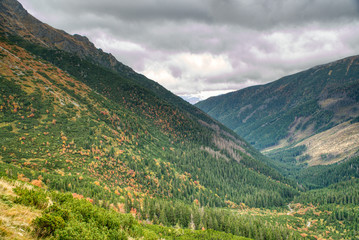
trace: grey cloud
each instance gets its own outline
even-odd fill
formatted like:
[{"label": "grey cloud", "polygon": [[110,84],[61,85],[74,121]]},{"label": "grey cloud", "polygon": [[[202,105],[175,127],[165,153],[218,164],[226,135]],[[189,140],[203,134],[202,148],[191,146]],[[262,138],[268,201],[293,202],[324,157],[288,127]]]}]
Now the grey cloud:
[{"label": "grey cloud", "polygon": [[349,19],[358,18],[358,11],[356,7],[357,0],[332,1],[322,0],[304,0],[298,1],[294,0],[254,1],[248,1],[244,0],[240,1],[217,1],[213,0],[212,3],[213,15],[216,20],[233,24],[245,26],[251,28],[261,29],[266,28],[271,28],[279,25],[300,24],[316,21],[331,22],[343,19]]},{"label": "grey cloud", "polygon": [[[271,1],[263,0],[254,1],[240,0],[199,0],[195,1],[191,0],[174,1],[162,0],[122,1],[104,0],[100,1],[96,0],[64,0],[60,1],[54,0],[39,0],[35,3],[38,7],[49,5],[68,13],[79,15],[91,12],[99,16],[112,16],[117,19],[121,19],[125,21],[130,21],[139,22],[143,21],[147,23],[151,22],[172,21],[176,22],[181,21],[190,21],[201,22],[209,24],[224,24],[244,26],[250,28],[261,29],[274,27],[278,25],[297,24],[316,21],[333,22],[343,19],[359,19],[359,5],[358,0],[343,0],[339,1],[317,0],[275,0]],[[30,2],[30,0],[21,0],[24,2]]]},{"label": "grey cloud", "polygon": [[[202,92],[209,92],[233,90],[255,84],[260,84],[275,80],[285,75],[316,65],[335,60],[350,55],[359,54],[359,35],[356,31],[359,27],[359,0],[275,0],[271,1],[263,0],[254,1],[242,0],[188,0],[176,1],[160,0],[122,1],[110,0],[20,0],[28,9],[43,21],[73,34],[78,33],[89,36],[90,40],[96,43],[103,38],[129,42],[140,46],[144,49],[131,51],[110,46],[101,46],[106,52],[111,52],[122,62],[141,72],[146,70],[147,65],[154,64],[161,66],[169,72],[173,78],[167,82],[160,82],[177,94],[198,96]],[[213,56],[223,55],[228,57],[233,71],[217,76],[198,77],[190,74],[183,65],[168,65],[169,58],[180,53],[202,54],[207,53]],[[172,82],[175,78],[179,82]]]},{"label": "grey cloud", "polygon": [[177,66],[169,66],[170,72],[171,70],[172,76],[175,76],[173,77],[178,78],[182,77],[182,73],[181,69]]},{"label": "grey cloud", "polygon": [[[344,20],[359,19],[358,0],[329,1],[325,0],[281,0],[265,1],[227,0],[223,1],[213,0],[200,0],[196,1],[188,0],[178,1],[156,0],[131,1],[95,0],[64,0],[60,1],[54,0],[20,0],[24,2],[30,2],[40,9],[51,6],[58,11],[58,15],[68,15],[56,22],[63,22],[63,26],[67,26],[67,30],[74,33],[80,29],[99,28],[112,32],[114,36],[121,38],[125,37],[133,41],[138,42],[150,48],[163,48],[169,50],[174,49],[175,51],[179,49],[202,52],[206,48],[212,51],[222,51],[229,45],[233,45],[243,30],[244,32],[255,31],[267,31],[288,25],[303,26],[309,22],[337,23]],[[241,41],[236,44],[246,44]],[[232,34],[230,29],[234,29]]]}]

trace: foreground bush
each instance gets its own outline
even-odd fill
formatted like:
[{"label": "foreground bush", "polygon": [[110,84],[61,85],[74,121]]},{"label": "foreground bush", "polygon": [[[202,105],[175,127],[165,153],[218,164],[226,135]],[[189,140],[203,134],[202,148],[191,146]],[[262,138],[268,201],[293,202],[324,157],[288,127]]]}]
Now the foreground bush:
[{"label": "foreground bush", "polygon": [[33,206],[39,209],[44,209],[48,206],[48,202],[47,195],[43,191],[32,189],[30,190],[26,188],[16,187],[15,189],[14,187],[14,192],[18,194],[20,196],[14,200],[15,203],[22,204],[28,206]]},{"label": "foreground bush", "polygon": [[42,237],[46,237],[52,235],[55,231],[56,229],[60,229],[64,228],[66,224],[65,223],[64,219],[62,217],[50,214],[44,214],[43,216],[39,217],[34,220],[35,230],[34,230],[37,236]]}]

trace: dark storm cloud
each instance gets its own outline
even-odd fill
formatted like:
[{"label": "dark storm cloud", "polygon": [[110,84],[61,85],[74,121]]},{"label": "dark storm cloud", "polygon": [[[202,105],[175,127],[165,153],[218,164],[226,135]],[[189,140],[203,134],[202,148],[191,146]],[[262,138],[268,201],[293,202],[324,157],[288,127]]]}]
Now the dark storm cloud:
[{"label": "dark storm cloud", "polygon": [[30,12],[41,20],[71,33],[79,33],[87,36],[99,47],[114,54],[119,60],[159,82],[177,94],[202,98],[214,94],[275,80],[282,76],[316,65],[359,53],[359,0],[259,0],[255,1],[241,0],[188,0],[176,1],[160,0],[122,1],[110,0],[20,0]]},{"label": "dark storm cloud", "polygon": [[94,13],[100,16],[105,16],[110,15],[122,20],[139,22],[140,21],[148,22],[167,21],[186,21],[190,20],[198,22],[204,22],[210,24],[229,24],[245,26],[251,28],[270,28],[277,25],[290,24],[295,24],[314,21],[338,21],[338,19],[345,19],[358,18],[359,8],[358,0],[343,0],[339,1],[319,0],[259,0],[255,1],[241,0],[199,0],[195,1],[191,0],[174,1],[162,0],[122,1],[106,0],[99,1],[97,0],[64,0],[60,1],[54,0],[22,0],[22,2],[31,2],[38,7],[49,5],[61,11],[71,14],[79,14]]},{"label": "dark storm cloud", "polygon": [[278,25],[291,25],[303,24],[307,22],[319,21],[328,22],[336,21],[346,19],[358,18],[358,11],[355,7],[357,1],[352,0],[346,1],[310,0],[290,1],[286,0],[260,1],[241,1],[230,0],[226,1],[212,1],[213,5],[212,9],[217,9],[213,12],[215,17],[215,18],[223,22],[242,25],[251,28],[263,29],[272,28]]}]

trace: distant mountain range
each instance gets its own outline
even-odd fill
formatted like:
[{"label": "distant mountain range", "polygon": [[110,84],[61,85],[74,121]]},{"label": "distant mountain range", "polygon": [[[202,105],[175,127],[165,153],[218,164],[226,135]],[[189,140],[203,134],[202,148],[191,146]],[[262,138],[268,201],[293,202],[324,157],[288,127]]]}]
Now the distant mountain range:
[{"label": "distant mountain range", "polygon": [[285,164],[293,164],[300,166],[329,165],[358,155],[359,145],[359,56],[354,56],[312,68],[280,79],[264,85],[250,87],[202,101],[195,105],[233,130],[267,155]]}]

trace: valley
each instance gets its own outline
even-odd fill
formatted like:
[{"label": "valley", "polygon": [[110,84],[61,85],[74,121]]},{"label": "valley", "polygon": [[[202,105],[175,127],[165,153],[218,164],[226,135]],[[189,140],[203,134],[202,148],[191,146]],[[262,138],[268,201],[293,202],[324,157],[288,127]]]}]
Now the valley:
[{"label": "valley", "polygon": [[293,179],[299,180],[302,172],[310,172],[314,174],[321,169],[325,169],[327,165],[340,164],[357,157],[359,148],[358,141],[358,90],[359,84],[357,76],[359,63],[358,56],[353,56],[330,63],[317,66],[295,74],[287,76],[265,85],[249,87],[238,91],[210,98],[195,105],[200,108],[216,119],[232,129],[274,161],[275,168],[285,175]]},{"label": "valley", "polygon": [[[157,83],[118,61],[114,56],[99,49],[84,36],[72,35],[43,23],[32,16],[15,0],[2,0],[0,6],[0,239],[259,239],[358,239],[359,170],[358,145],[358,57],[352,57],[296,74],[262,86],[257,86],[212,98],[193,106]],[[336,80],[345,75],[345,84]]]}]

